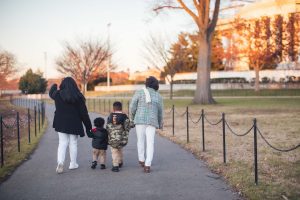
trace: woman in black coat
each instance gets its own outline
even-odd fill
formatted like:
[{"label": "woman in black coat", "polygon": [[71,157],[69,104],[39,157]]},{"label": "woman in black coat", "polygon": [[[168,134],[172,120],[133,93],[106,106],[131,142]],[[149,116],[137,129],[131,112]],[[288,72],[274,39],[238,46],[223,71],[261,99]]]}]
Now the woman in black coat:
[{"label": "woman in black coat", "polygon": [[85,103],[85,98],[80,91],[77,86],[76,82],[70,77],[65,77],[62,81],[59,87],[59,91],[56,84],[53,84],[49,92],[49,96],[55,101],[56,110],[54,114],[53,127],[58,133],[59,138],[59,142],[57,155],[57,159],[58,165],[56,169],[56,173],[62,173],[65,159],[66,150],[69,145],[70,158],[70,162],[69,169],[74,169],[78,168],[77,159],[77,143],[78,135],[83,138],[85,134],[82,123],[84,124],[86,131],[90,131],[92,127],[91,123]]}]

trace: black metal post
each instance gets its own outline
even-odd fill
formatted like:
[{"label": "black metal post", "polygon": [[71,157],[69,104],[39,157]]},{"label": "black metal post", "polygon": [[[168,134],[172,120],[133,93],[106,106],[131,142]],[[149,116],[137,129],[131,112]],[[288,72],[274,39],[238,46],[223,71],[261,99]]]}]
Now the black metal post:
[{"label": "black metal post", "polygon": [[258,165],[257,161],[258,163],[257,159],[258,155],[257,154],[257,122],[255,117],[254,119],[254,126],[253,124],[254,128],[254,161],[255,177],[255,185],[258,185]]},{"label": "black metal post", "polygon": [[28,107],[28,116],[27,114],[28,121],[27,126],[28,124],[28,143],[30,144],[31,143],[31,139],[30,126],[30,110]]},{"label": "black metal post", "polygon": [[129,99],[127,103],[128,111],[128,116],[130,113],[130,101]]},{"label": "black metal post", "polygon": [[222,120],[223,134],[223,162],[226,163],[226,143],[225,128],[225,113],[222,113]]},{"label": "black metal post", "polygon": [[45,109],[45,103],[43,101],[43,127],[45,122],[45,116],[46,118],[45,114],[46,110]]},{"label": "black metal post", "polygon": [[41,115],[42,123],[42,127],[44,124],[44,102],[42,102],[41,105]]},{"label": "black metal post", "polygon": [[108,103],[108,112],[110,112],[111,108],[111,100],[109,98]]},{"label": "black metal post", "polygon": [[99,99],[99,112],[101,112],[101,99]]},{"label": "black metal post", "polygon": [[40,116],[41,112],[40,111],[40,106],[38,109],[38,121],[39,133],[40,131]]},{"label": "black metal post", "polygon": [[175,128],[174,121],[174,116],[175,108],[173,104],[172,107],[172,132],[174,137],[175,133],[175,129],[174,131]]},{"label": "black metal post", "polygon": [[34,119],[35,133],[35,138],[37,135],[37,121],[36,116],[37,112],[36,109],[36,105],[34,108]]},{"label": "black metal post", "polygon": [[19,112],[17,112],[17,133],[18,147],[18,152],[20,152],[20,131],[19,116]]},{"label": "black metal post", "polygon": [[203,151],[205,151],[205,141],[204,126],[204,111],[202,108],[201,114],[202,118],[201,116],[202,122],[202,143]]},{"label": "black metal post", "polygon": [[4,151],[3,136],[3,127],[2,116],[0,116],[0,132],[1,136],[0,134],[1,146],[1,169],[4,165]]},{"label": "black metal post", "polygon": [[92,99],[94,100],[93,102],[94,106],[93,104],[94,108],[94,112],[96,112],[96,99]]},{"label": "black metal post", "polygon": [[188,107],[187,105],[186,112],[186,118],[187,132],[187,143],[189,143],[189,119],[188,121],[189,115]]}]

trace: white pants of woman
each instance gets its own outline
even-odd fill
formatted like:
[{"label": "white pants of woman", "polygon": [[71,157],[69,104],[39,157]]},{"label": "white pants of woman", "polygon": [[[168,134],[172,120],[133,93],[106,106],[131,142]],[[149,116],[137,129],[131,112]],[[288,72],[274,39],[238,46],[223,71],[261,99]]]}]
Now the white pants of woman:
[{"label": "white pants of woman", "polygon": [[57,155],[57,160],[58,164],[64,164],[67,147],[69,146],[70,160],[70,164],[69,168],[72,169],[76,168],[78,167],[77,160],[77,145],[78,135],[75,135],[58,132],[59,140],[58,150]]},{"label": "white pants of woman", "polygon": [[[145,166],[151,166],[152,158],[153,160],[154,148],[154,141],[156,128],[154,126],[148,125],[136,125],[137,142],[138,156],[139,161],[144,162],[145,162]],[[146,160],[145,157],[145,138],[146,140]]]}]

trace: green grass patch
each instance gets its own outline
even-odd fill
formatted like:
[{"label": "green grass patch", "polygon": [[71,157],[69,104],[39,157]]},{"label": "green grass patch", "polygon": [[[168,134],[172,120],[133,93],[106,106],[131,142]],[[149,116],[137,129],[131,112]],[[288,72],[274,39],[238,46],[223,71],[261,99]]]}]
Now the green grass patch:
[{"label": "green grass patch", "polygon": [[[227,89],[225,90],[212,90],[212,94],[214,97],[229,96],[300,96],[300,89],[261,89],[261,90],[257,92],[252,89]],[[129,98],[127,97],[132,97],[134,93],[134,91],[126,91],[128,92],[121,91],[107,92],[87,91],[85,95],[85,96],[90,97],[105,97],[103,96],[115,97],[119,96]],[[193,90],[177,90],[173,92],[173,96],[176,97],[193,97],[195,91]],[[169,97],[169,91],[160,91],[161,95],[165,97]]]},{"label": "green grass patch", "polygon": [[[226,90],[212,90],[212,94],[214,97],[219,96],[300,96],[300,89],[262,89],[258,91],[257,92],[252,89],[228,89]],[[190,90],[179,90],[174,92],[174,96],[179,96],[179,97],[183,96],[190,97],[194,96],[194,92],[196,91]],[[164,91],[163,94],[165,95],[169,94],[169,92]]]},{"label": "green grass patch", "polygon": [[298,108],[300,107],[300,98],[290,98],[286,97],[276,98],[272,97],[268,98],[221,98],[221,97],[215,99],[217,103],[216,105],[195,105],[192,100],[193,99],[178,99],[172,100],[166,99],[164,100],[164,104],[166,108],[171,108],[173,104],[176,107],[184,107],[189,106],[201,108],[220,107],[234,107],[239,108],[237,107],[258,108],[272,109],[277,108],[285,108],[289,109]]}]

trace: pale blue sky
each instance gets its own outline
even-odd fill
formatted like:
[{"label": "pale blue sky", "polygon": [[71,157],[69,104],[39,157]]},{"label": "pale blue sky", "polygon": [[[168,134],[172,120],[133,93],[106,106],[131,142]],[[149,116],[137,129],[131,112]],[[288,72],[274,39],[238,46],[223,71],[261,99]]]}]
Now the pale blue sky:
[{"label": "pale blue sky", "polygon": [[122,71],[128,68],[132,71],[145,69],[147,66],[141,52],[143,48],[145,38],[152,32],[159,35],[163,34],[167,36],[169,40],[174,41],[177,35],[180,31],[189,31],[196,30],[190,18],[181,11],[173,11],[155,17],[151,10],[152,0],[0,0],[0,48],[11,52],[16,55],[19,63],[23,68],[23,73],[29,66],[35,70],[39,68],[44,72],[44,52],[47,52],[48,60],[47,77],[56,77],[59,75],[55,69],[55,59],[62,53],[62,42],[93,37],[98,37],[105,41],[107,38],[107,24],[111,22],[110,33],[111,41],[115,51],[114,60]]}]

